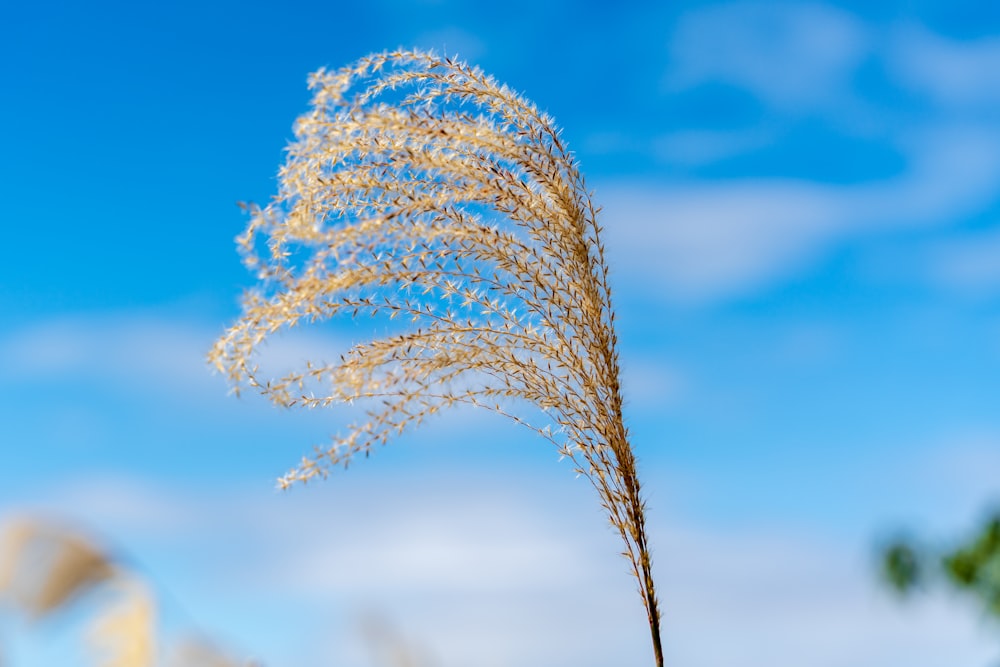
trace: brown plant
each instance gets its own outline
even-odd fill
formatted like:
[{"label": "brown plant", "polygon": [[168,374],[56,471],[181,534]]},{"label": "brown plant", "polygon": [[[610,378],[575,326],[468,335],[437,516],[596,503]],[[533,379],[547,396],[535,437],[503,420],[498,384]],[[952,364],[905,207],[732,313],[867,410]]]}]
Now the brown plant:
[{"label": "brown plant", "polygon": [[[87,635],[94,657],[93,664],[103,667],[152,667],[157,664],[157,604],[151,588],[141,576],[114,558],[92,538],[51,519],[24,517],[0,523],[0,601],[11,601],[14,608],[36,619],[57,614],[61,610],[75,605],[78,598],[89,598],[85,615],[89,620]],[[241,664],[229,659],[208,644],[191,641],[178,646],[175,664],[187,667],[236,667]],[[103,596],[90,595],[98,589],[104,592]],[[255,667],[254,663],[242,663],[249,667]]]},{"label": "brown plant", "polygon": [[24,518],[8,522],[0,534],[0,597],[10,598],[18,608],[37,618],[53,614],[98,587],[115,592],[112,604],[100,606],[93,614],[88,636],[97,657],[96,664],[106,667],[150,667],[154,664],[155,640],[153,599],[146,585],[86,537],[57,523],[33,518]]},{"label": "brown plant", "polygon": [[109,559],[88,541],[64,528],[36,520],[21,518],[8,521],[0,535],[0,594],[13,600],[17,606],[36,618],[43,616],[65,605],[75,597],[114,576],[115,568]]},{"label": "brown plant", "polygon": [[[257,388],[278,405],[312,407],[366,400],[366,417],[279,480],[282,487],[324,475],[444,408],[467,403],[503,414],[553,442],[595,486],[612,525],[620,535],[647,612],[657,666],[662,665],[659,617],[635,458],[623,420],[619,364],[610,289],[596,209],[575,164],[551,118],[504,85],[461,62],[414,50],[372,55],[338,71],[319,70],[308,80],[314,95],[310,110],[298,119],[275,201],[263,208],[249,205],[250,224],[238,241],[247,265],[258,272],[260,287],[245,294],[242,318],[218,340],[208,358],[234,385]],[[280,329],[346,314],[409,321],[399,333],[353,346],[334,364],[312,364],[274,380],[262,379],[252,357],[262,343]],[[514,412],[513,403],[541,408],[547,424]]]}]

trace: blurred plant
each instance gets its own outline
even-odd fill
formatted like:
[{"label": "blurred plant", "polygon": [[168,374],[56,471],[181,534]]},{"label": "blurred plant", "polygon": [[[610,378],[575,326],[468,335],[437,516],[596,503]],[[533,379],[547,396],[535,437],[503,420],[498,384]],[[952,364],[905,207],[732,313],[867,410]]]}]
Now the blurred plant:
[{"label": "blurred plant", "polygon": [[[527,426],[555,445],[595,487],[612,525],[621,537],[646,610],[657,666],[662,665],[659,619],[636,462],[623,419],[615,319],[596,210],[573,158],[561,141],[553,120],[507,87],[462,62],[415,50],[372,55],[336,72],[321,70],[311,76],[312,109],[298,119],[276,199],[264,208],[249,206],[250,224],[238,241],[248,267],[258,272],[259,288],[245,294],[242,318],[218,340],[208,358],[234,385],[256,388],[278,405],[313,407],[360,401],[368,403],[367,418],[283,477],[281,487],[322,476],[443,409],[462,404],[486,408]],[[272,380],[261,378],[253,357],[263,342],[280,329],[344,314],[410,322],[400,333],[353,346],[334,365],[307,363],[303,369]],[[512,400],[535,406],[545,414],[543,426],[508,405]]]},{"label": "blurred plant", "polygon": [[1000,619],[1000,511],[986,521],[978,533],[970,541],[944,553],[937,553],[932,549],[916,546],[911,540],[901,539],[892,543],[884,550],[882,566],[883,577],[891,587],[903,594],[908,594],[928,584],[934,579],[942,575],[951,586],[973,594],[982,602],[988,614]]},{"label": "blurred plant", "polygon": [[[95,664],[105,667],[152,667],[156,662],[156,605],[149,588],[141,578],[75,531],[51,521],[24,518],[9,521],[0,535],[0,599],[5,599],[33,619],[51,616],[71,606],[77,599],[99,591],[110,595],[110,603],[98,605],[91,615],[87,636],[95,656]],[[197,660],[187,658],[182,664],[188,667],[236,667],[236,663],[230,661],[214,650],[202,649]]]},{"label": "blurred plant", "polygon": [[98,614],[92,623],[90,634],[91,641],[99,649],[101,656],[99,664],[108,667],[133,667],[154,665],[156,638],[155,623],[156,613],[154,600],[145,584],[136,577],[120,574],[111,581],[119,594],[115,603]]},{"label": "blurred plant", "polygon": [[38,618],[65,606],[75,597],[118,575],[112,561],[88,541],[66,528],[38,520],[22,518],[9,521],[0,541],[0,590],[21,609],[33,617]]},{"label": "blurred plant", "polygon": [[416,644],[406,638],[383,616],[370,613],[361,618],[361,630],[376,664],[385,667],[430,667],[436,663],[426,655],[426,651]]},{"label": "blurred plant", "polygon": [[31,617],[36,619],[51,615],[68,606],[77,598],[99,587],[116,592],[113,604],[102,607],[93,616],[87,637],[98,657],[97,664],[108,667],[151,667],[154,663],[154,606],[148,591],[142,583],[87,540],[63,526],[34,519],[19,519],[9,523],[0,543],[0,592]]}]

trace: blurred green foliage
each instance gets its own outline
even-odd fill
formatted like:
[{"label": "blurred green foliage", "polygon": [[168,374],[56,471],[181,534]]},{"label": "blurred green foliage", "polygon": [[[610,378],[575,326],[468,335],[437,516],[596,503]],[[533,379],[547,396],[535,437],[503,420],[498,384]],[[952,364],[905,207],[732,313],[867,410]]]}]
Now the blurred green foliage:
[{"label": "blurred green foliage", "polygon": [[919,585],[925,577],[924,566],[921,559],[922,554],[909,542],[901,540],[893,543],[886,549],[883,558],[883,575],[892,588],[902,593],[908,593]]},{"label": "blurred green foliage", "polygon": [[980,599],[991,616],[1000,619],[1000,510],[997,511],[969,541],[943,553],[916,545],[909,539],[897,540],[888,545],[882,553],[882,576],[890,586],[901,593],[907,594],[930,583],[933,579],[940,578],[957,589],[971,593]]}]

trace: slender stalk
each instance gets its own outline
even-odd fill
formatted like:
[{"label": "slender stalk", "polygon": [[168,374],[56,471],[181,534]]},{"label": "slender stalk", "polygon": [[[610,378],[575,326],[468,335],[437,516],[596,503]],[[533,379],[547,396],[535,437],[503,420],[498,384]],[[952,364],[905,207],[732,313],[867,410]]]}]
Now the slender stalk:
[{"label": "slender stalk", "polygon": [[656,667],[663,667],[663,659],[662,642],[660,632],[660,612],[652,575],[650,554],[647,544],[644,515],[642,510],[643,504],[638,494],[638,484],[637,479],[634,488],[636,492],[629,497],[630,506],[637,508],[634,512],[636,523],[636,540],[640,555],[641,584],[640,588],[642,593],[649,623]]}]

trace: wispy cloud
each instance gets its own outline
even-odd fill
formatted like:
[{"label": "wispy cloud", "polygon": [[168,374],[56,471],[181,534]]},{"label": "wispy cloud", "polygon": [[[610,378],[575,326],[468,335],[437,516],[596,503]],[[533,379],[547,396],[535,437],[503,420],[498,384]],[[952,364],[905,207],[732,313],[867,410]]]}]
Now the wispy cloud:
[{"label": "wispy cloud", "polygon": [[776,139],[774,133],[763,129],[734,131],[702,130],[685,130],[662,135],[653,140],[651,146],[646,146],[645,150],[651,150],[661,162],[697,166],[707,165],[717,161],[756,151],[766,147]]},{"label": "wispy cloud", "polygon": [[[470,664],[560,667],[642,663],[647,660],[641,613],[610,536],[595,512],[580,509],[590,498],[585,481],[528,474],[520,479],[472,472],[462,477],[415,480],[398,475],[357,477],[342,474],[322,488],[275,496],[241,488],[194,491],[109,479],[75,485],[73,491],[49,490],[47,505],[112,529],[116,539],[148,542],[150,524],[115,508],[121,504],[170,508],[172,529],[157,542],[157,563],[170,574],[160,581],[175,591],[191,591],[192,584],[177,578],[191,575],[190,544],[199,544],[199,593],[184,603],[195,610],[215,598],[221,632],[248,649],[287,646],[290,636],[309,645],[302,664],[344,664],[349,655],[360,655],[352,614],[372,609],[400,624],[447,667]],[[952,663],[979,664],[990,658],[993,644],[966,607],[949,599],[930,598],[904,608],[876,586],[868,545],[824,539],[820,534],[785,528],[746,525],[742,530],[691,522],[678,515],[654,515],[655,562],[663,585],[669,653],[677,664],[882,667],[888,660],[923,667]],[[234,607],[251,601],[274,616],[266,631],[239,630],[245,613]],[[308,616],[323,608],[343,624],[309,638],[293,629],[317,626]],[[238,591],[239,602],[224,603]]]},{"label": "wispy cloud", "polygon": [[[976,110],[997,98],[1000,42],[987,39],[960,44],[913,25],[876,26],[854,14],[823,4],[767,4],[744,2],[695,8],[682,14],[671,37],[665,86],[672,95],[712,82],[741,88],[759,99],[774,119],[818,118],[838,131],[901,155],[905,167],[895,176],[843,185],[810,180],[754,178],[751,166],[745,178],[664,183],[598,183],[597,196],[605,204],[609,244],[617,250],[629,283],[673,301],[712,301],[765,288],[809,266],[831,248],[877,233],[923,225],[949,225],[996,202],[1000,167],[1000,123]],[[615,149],[667,157],[673,164],[704,165],[739,154],[746,155],[787,140],[772,122],[756,130],[682,129],[662,135],[659,142],[640,142],[625,135],[605,135]],[[985,252],[954,248],[942,254],[937,273],[952,282],[988,280],[992,270]],[[891,87],[924,91],[936,102],[918,113],[900,114]],[[862,66],[884,67],[890,76],[884,91],[873,96],[859,88]],[[811,159],[819,162],[845,160],[845,155],[816,153]],[[892,37],[883,43],[875,38],[883,33]]]},{"label": "wispy cloud", "polygon": [[[227,381],[213,374],[205,359],[220,329],[200,322],[147,313],[123,311],[111,314],[83,314],[40,321],[12,331],[0,339],[0,361],[9,377],[23,383],[84,379],[96,385],[114,386],[133,392],[137,387],[160,396],[169,395],[181,400],[203,400],[207,395],[222,396]],[[320,333],[302,330],[276,337],[267,347],[260,361],[263,375],[269,377],[303,366],[306,360],[332,361],[349,346],[342,336],[329,332]]]},{"label": "wispy cloud", "polygon": [[133,383],[140,382],[168,391],[183,387],[189,390],[204,387],[207,368],[203,361],[203,352],[212,341],[203,331],[171,320],[129,315],[64,317],[33,324],[14,331],[0,341],[0,358],[10,374],[24,381],[81,376]]},{"label": "wispy cloud", "polygon": [[921,26],[911,24],[898,28],[891,39],[888,54],[890,70],[900,83],[911,89],[928,95],[933,103],[952,111],[968,111],[977,106],[988,105],[993,109],[1000,98],[1000,38],[992,37],[960,42],[942,37]]},{"label": "wispy cloud", "polygon": [[673,184],[669,187],[606,182],[598,186],[598,198],[604,206],[610,248],[620,256],[616,262],[630,285],[673,300],[704,301],[751,293],[795,273],[834,245],[875,232],[925,225],[945,225],[984,206],[995,196],[995,184],[1000,176],[1000,128],[966,127],[919,132],[906,139],[911,168],[898,178],[855,185],[836,185],[790,180],[749,180],[709,183]]},{"label": "wispy cloud", "polygon": [[992,231],[973,235],[963,238],[943,241],[929,249],[929,278],[938,284],[950,289],[975,296],[994,296],[1000,288],[1000,232]]},{"label": "wispy cloud", "polygon": [[669,68],[664,80],[665,89],[672,92],[707,82],[719,81],[749,89],[775,108],[795,112],[829,108],[838,102],[848,90],[853,71],[870,51],[870,39],[865,24],[847,12],[822,4],[782,4],[751,2],[740,2],[714,5],[689,11],[683,16],[670,40]]},{"label": "wispy cloud", "polygon": [[738,183],[664,188],[603,184],[599,187],[612,263],[629,287],[671,300],[692,301],[710,300],[752,291],[802,265],[832,232],[838,221],[829,189],[805,183],[779,182]]},{"label": "wispy cloud", "polygon": [[1000,503],[1000,491],[997,487],[996,471],[1000,469],[1000,434],[986,429],[970,429],[939,439],[914,456],[912,467],[914,481],[930,496],[938,498],[933,515],[928,517],[941,530],[953,529],[955,520],[964,523],[974,521],[978,512],[991,509],[982,505],[991,502],[995,505]]}]

